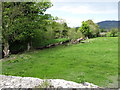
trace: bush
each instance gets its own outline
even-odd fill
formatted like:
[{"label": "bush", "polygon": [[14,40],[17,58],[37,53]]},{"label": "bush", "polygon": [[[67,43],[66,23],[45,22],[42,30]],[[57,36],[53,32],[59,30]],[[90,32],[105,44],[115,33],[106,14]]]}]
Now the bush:
[{"label": "bush", "polygon": [[33,44],[33,48],[45,47],[46,46],[52,44],[58,43],[69,40],[70,39],[65,38],[61,38],[59,39],[54,39],[46,40],[39,42],[41,41],[35,42]]},{"label": "bush", "polygon": [[116,29],[111,29],[109,32],[108,31],[106,36],[109,37],[117,37],[118,35],[118,30]]},{"label": "bush", "polygon": [[9,49],[10,47],[10,52],[13,54],[18,54],[16,53],[22,52],[26,50],[27,50],[27,43],[18,41],[17,41],[10,43],[10,45]]},{"label": "bush", "polygon": [[74,40],[80,38],[85,36],[80,32],[82,31],[79,30],[74,29],[76,28],[70,28],[72,29],[69,29],[68,33],[68,37],[70,40]]},{"label": "bush", "polygon": [[112,36],[111,32],[107,32],[106,36],[108,37],[112,37]]}]

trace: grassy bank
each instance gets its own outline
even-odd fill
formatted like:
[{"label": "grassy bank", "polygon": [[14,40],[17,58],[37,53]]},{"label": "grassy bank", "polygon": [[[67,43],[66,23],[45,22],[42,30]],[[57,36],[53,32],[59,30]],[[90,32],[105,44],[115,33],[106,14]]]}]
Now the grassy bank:
[{"label": "grassy bank", "polygon": [[82,82],[90,82],[96,84],[100,86],[105,86],[114,81],[109,77],[114,76],[116,76],[118,71],[118,52],[117,54],[118,48],[118,38],[116,37],[99,37],[101,38],[97,38],[86,40],[86,43],[83,43],[66,46],[65,45],[61,45],[53,48],[49,48],[44,50],[39,50],[27,53],[16,55],[12,55],[13,59],[9,61],[3,62],[3,74],[10,75],[32,77],[43,78],[47,78],[62,79],[74,81],[79,83]]}]

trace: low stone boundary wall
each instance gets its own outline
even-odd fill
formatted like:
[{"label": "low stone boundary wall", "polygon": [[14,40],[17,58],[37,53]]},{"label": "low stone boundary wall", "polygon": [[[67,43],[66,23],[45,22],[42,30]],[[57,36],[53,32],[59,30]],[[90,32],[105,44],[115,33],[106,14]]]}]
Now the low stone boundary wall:
[{"label": "low stone boundary wall", "polygon": [[98,86],[91,83],[86,82],[82,84],[76,83],[71,81],[67,81],[62,79],[42,79],[30,77],[25,77],[11,76],[0,75],[0,89],[5,88],[36,88],[34,87],[39,88],[99,88]]}]

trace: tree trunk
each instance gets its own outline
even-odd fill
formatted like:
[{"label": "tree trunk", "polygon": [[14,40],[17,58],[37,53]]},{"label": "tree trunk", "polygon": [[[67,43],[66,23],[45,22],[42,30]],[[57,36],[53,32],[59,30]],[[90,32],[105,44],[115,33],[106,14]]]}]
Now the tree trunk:
[{"label": "tree trunk", "polygon": [[86,39],[89,39],[87,35]]},{"label": "tree trunk", "polygon": [[9,49],[9,43],[7,41],[5,44],[4,42],[4,47],[3,51],[4,53],[4,57],[8,57],[9,55],[10,50]]},{"label": "tree trunk", "polygon": [[31,47],[29,42],[27,46],[27,51],[29,51]]}]

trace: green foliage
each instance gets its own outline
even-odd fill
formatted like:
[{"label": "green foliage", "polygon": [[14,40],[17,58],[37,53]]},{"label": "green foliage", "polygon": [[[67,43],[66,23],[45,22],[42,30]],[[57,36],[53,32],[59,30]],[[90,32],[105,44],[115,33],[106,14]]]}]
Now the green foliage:
[{"label": "green foliage", "polygon": [[48,45],[44,43],[51,41],[55,39],[63,38],[67,38],[68,34],[68,29],[69,29],[65,21],[64,20],[57,17],[54,17],[49,14],[45,14],[45,11],[52,6],[52,3],[48,2],[4,2],[2,6],[3,10],[3,27],[2,31],[3,33],[3,37],[4,45],[8,45],[10,46],[10,50],[13,54],[14,50],[15,52],[24,51],[28,49],[30,44],[30,48],[37,48],[34,46],[40,47],[46,45]]},{"label": "green foliage", "polygon": [[26,50],[27,50],[27,43],[25,42],[16,41],[8,44],[10,44],[10,49],[12,54],[16,54],[20,52],[22,52]]},{"label": "green foliage", "polygon": [[118,29],[111,29],[109,32],[108,31],[106,36],[109,37],[117,37],[118,35]]},{"label": "green foliage", "polygon": [[54,38],[66,38],[67,36],[68,29],[69,29],[66,23],[67,22],[65,22],[62,20],[58,18],[52,23],[52,28],[54,32]]},{"label": "green foliage", "polygon": [[107,32],[106,36],[108,37],[112,37],[112,36],[111,32]]},{"label": "green foliage", "polygon": [[81,27],[77,30],[80,30],[81,31],[83,35],[86,35],[84,36],[90,38],[93,37],[97,37],[99,34],[99,26],[96,24],[91,20],[86,20],[88,21],[83,21]]},{"label": "green foliage", "polygon": [[106,30],[104,29],[100,29],[100,32],[106,32]]},{"label": "green foliage", "polygon": [[[46,41],[55,39],[56,38],[61,38],[66,37],[67,33],[66,35],[67,24],[65,22],[63,23],[56,22],[56,20],[59,20],[59,18],[51,16],[50,14],[45,14],[46,9],[50,8],[53,5],[49,2],[4,2],[2,7],[3,9],[3,30],[2,28],[3,35],[3,39],[4,43],[8,43],[12,52],[15,51],[23,51],[27,49],[27,46],[29,43],[32,49],[33,43],[37,40],[39,44],[36,45],[43,45],[42,43],[46,42]],[[14,46],[15,44],[15,48]]]},{"label": "green foliage", "polygon": [[68,38],[72,40],[73,40],[83,37],[83,33],[82,35],[81,31],[74,29],[76,28],[72,28],[68,30]]},{"label": "green foliage", "polygon": [[41,41],[41,42],[37,40],[33,42],[33,47],[35,48],[44,47],[48,45],[58,43],[69,40],[70,39],[64,38],[60,38],[62,39],[53,39]]},{"label": "green foliage", "polygon": [[67,23],[63,22],[65,23],[62,24],[64,28],[63,27],[62,36],[64,38],[68,36],[68,32],[69,26],[68,28]]},{"label": "green foliage", "polygon": [[79,29],[82,33],[82,34],[86,36],[84,37],[90,37],[91,35],[90,27],[89,27],[88,23],[83,21],[81,27]]},{"label": "green foliage", "polygon": [[[10,49],[14,51],[16,48],[16,52],[17,50],[17,46],[21,46],[18,49],[23,50],[21,51],[25,50],[27,43],[30,43],[32,47],[32,42],[37,38],[41,39],[40,40],[44,39],[46,34],[45,33],[44,31],[47,29],[48,30],[46,27],[47,27],[51,18],[51,21],[53,17],[52,16],[48,14],[44,14],[44,13],[46,10],[47,9],[53,5],[49,2],[3,2],[2,6],[3,10],[3,17],[2,21],[3,29],[2,28],[3,36],[3,42],[4,44],[7,43],[10,45]],[[50,38],[51,36],[52,40],[53,38],[50,33],[52,31],[48,32],[50,37],[47,37]],[[16,46],[14,48],[13,45],[16,44],[17,41],[19,45],[14,45]]]}]

